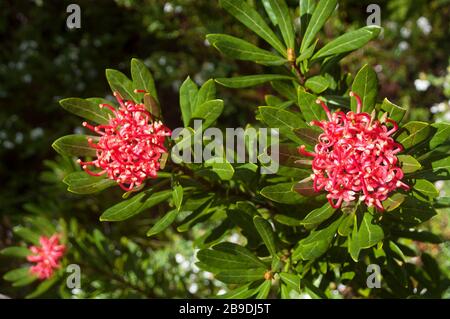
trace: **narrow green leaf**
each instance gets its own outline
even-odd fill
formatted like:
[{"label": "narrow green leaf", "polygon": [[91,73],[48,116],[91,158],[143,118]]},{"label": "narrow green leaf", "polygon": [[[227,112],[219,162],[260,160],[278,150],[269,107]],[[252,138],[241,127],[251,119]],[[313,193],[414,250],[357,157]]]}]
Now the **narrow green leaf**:
[{"label": "narrow green leaf", "polygon": [[266,269],[259,268],[261,269],[242,269],[236,270],[232,269],[219,272],[216,276],[217,280],[221,281],[227,284],[241,284],[255,281],[259,280],[263,280]]},{"label": "narrow green leaf", "polygon": [[276,17],[278,25],[287,48],[295,49],[295,34],[293,26],[293,22],[290,14],[289,9],[284,0],[269,0],[270,6],[272,8],[273,12]]},{"label": "narrow green leaf", "polygon": [[313,56],[312,60],[323,58],[328,56],[335,55],[356,50],[362,47],[366,44],[371,40],[377,37],[380,32],[381,28],[378,26],[372,25],[361,28],[357,30],[348,32],[342,35],[328,43],[322,48]]},{"label": "narrow green leaf", "polygon": [[389,99],[385,98],[382,103],[381,106],[381,110],[386,112],[388,113],[388,117],[392,119],[398,123],[400,123],[406,113],[407,109],[396,105],[388,100]]},{"label": "narrow green leaf", "polygon": [[261,217],[257,216],[256,215],[253,219],[254,224],[263,241],[272,257],[274,257],[277,255],[276,242],[275,235],[273,231],[272,227],[268,221]]},{"label": "narrow green leaf", "polygon": [[40,245],[39,238],[40,238],[39,234],[38,234],[31,230],[27,228],[21,226],[17,226],[13,228],[13,232],[17,235],[22,238],[26,241],[35,245]]},{"label": "narrow green leaf", "polygon": [[183,199],[183,187],[180,185],[176,185],[173,189],[172,196],[173,202],[177,210],[179,211],[181,207]]},{"label": "narrow green leaf", "polygon": [[164,230],[171,225],[176,218],[179,212],[177,208],[166,213],[162,218],[158,220],[156,224],[155,223],[147,233],[147,237],[153,236],[159,233]]},{"label": "narrow green leaf", "polygon": [[88,142],[88,138],[92,138],[94,142],[98,140],[98,137],[94,136],[80,135],[70,135],[64,136],[56,140],[52,145],[52,146],[58,153],[62,155],[75,156],[79,157],[80,156],[96,156],[96,149],[90,146]]},{"label": "narrow green leaf", "polygon": [[223,110],[224,105],[223,104],[223,100],[216,99],[218,100],[211,100],[197,106],[196,110],[193,112],[192,117],[194,119],[203,119],[204,121],[202,126],[205,129],[215,122],[221,114]]},{"label": "narrow green leaf", "polygon": [[[156,89],[154,80],[152,75],[148,69],[143,62],[138,59],[134,58],[131,61],[131,74],[133,82],[133,88],[139,90],[144,90],[148,93],[158,102],[158,95]],[[144,97],[142,93],[136,93],[136,95]]]},{"label": "narrow green leaf", "polygon": [[228,253],[237,256],[243,260],[244,260],[254,265],[252,268],[265,268],[267,267],[259,258],[254,255],[251,251],[244,247],[230,242],[223,242],[213,246],[214,250],[216,250]]},{"label": "narrow green leaf", "polygon": [[297,143],[301,143],[302,142],[293,131],[294,129],[301,128],[306,128],[308,127],[303,121],[300,116],[293,112],[277,108],[278,107],[262,106],[258,108],[263,121],[270,127],[275,128],[279,128],[281,134],[287,137]]},{"label": "narrow green leaf", "polygon": [[306,122],[317,121],[321,121],[326,119],[326,114],[322,107],[316,103],[317,97],[300,89],[298,91],[298,103],[303,116],[304,116]]},{"label": "narrow green leaf", "polygon": [[139,98],[140,94],[134,93],[133,82],[125,75],[121,72],[113,69],[106,69],[106,77],[109,84],[113,92],[118,92],[123,99],[131,100],[137,103],[142,99]]},{"label": "narrow green leaf", "polygon": [[47,291],[55,284],[56,284],[59,279],[59,278],[55,273],[52,277],[40,283],[34,291],[30,294],[26,296],[26,299],[30,299],[35,298],[41,295]]},{"label": "narrow green leaf", "polygon": [[312,229],[316,227],[329,218],[334,214],[335,210],[328,202],[326,204],[319,208],[315,209],[308,214],[304,219],[302,223],[306,229]]},{"label": "narrow green leaf", "polygon": [[78,194],[90,194],[98,192],[118,184],[114,181],[103,176],[98,177],[89,175],[85,172],[74,172],[69,174],[64,178],[63,182],[68,185],[68,191]]},{"label": "narrow green leaf", "polygon": [[21,279],[25,277],[28,277],[30,268],[29,270],[28,266],[23,268],[18,268],[10,271],[6,273],[3,277],[4,280],[9,281],[16,281]]},{"label": "narrow green leaf", "polygon": [[423,141],[427,139],[431,131],[431,128],[429,124],[425,122],[411,121],[402,126],[399,131],[396,140],[398,143],[402,144],[405,149],[408,149]]},{"label": "narrow green leaf", "polygon": [[242,23],[258,35],[284,56],[286,56],[286,49],[280,41],[275,34],[265,22],[263,18],[259,15],[255,9],[254,9],[244,1],[238,0],[220,0],[221,6]]},{"label": "narrow green leaf", "polygon": [[400,163],[401,163],[402,171],[405,173],[411,173],[421,169],[422,166],[421,165],[415,158],[409,155],[397,155],[397,157]]},{"label": "narrow green leaf", "polygon": [[303,53],[305,49],[309,47],[309,45],[313,42],[316,35],[318,33],[335,9],[337,4],[337,0],[320,0],[315,8],[310,21],[305,32],[303,40],[301,46],[300,52]]},{"label": "narrow green leaf", "polygon": [[295,204],[299,204],[303,198],[292,190],[294,183],[283,183],[264,187],[260,192],[261,195],[271,200],[279,203],[290,204],[294,205]]},{"label": "narrow green leaf", "polygon": [[112,115],[112,112],[106,108],[100,108],[98,104],[92,102],[92,100],[77,98],[67,98],[59,101],[60,105],[66,110],[87,120],[92,121],[99,124],[107,124],[109,121],[109,116]]},{"label": "narrow green leaf", "polygon": [[180,101],[179,102],[184,126],[186,127],[188,126],[193,112],[195,108],[195,106],[192,102],[196,100],[198,92],[198,89],[195,83],[188,76],[181,86],[179,92]]},{"label": "narrow green leaf", "polygon": [[269,51],[261,49],[250,43],[244,40],[234,37],[228,35],[220,34],[207,34],[207,40],[222,53],[232,58],[240,60],[253,61],[260,64],[265,65],[281,65],[287,62],[286,59]]},{"label": "narrow green leaf", "polygon": [[[366,112],[370,114],[375,107],[376,99],[378,91],[378,81],[376,73],[373,69],[366,64],[360,69],[355,78],[352,87],[352,91],[360,97],[362,101],[362,112]],[[357,107],[357,103],[355,98],[351,98],[351,110],[356,113]]]},{"label": "narrow green leaf", "polygon": [[7,247],[1,250],[0,253],[0,254],[5,256],[22,257],[26,257],[31,254],[30,250],[28,248],[24,247],[20,247],[16,246],[18,247]]},{"label": "narrow green leaf", "polygon": [[197,105],[201,105],[206,102],[215,99],[216,91],[215,83],[213,79],[210,79],[204,83],[201,87],[198,92],[197,101]]},{"label": "narrow green leaf", "polygon": [[282,273],[279,273],[281,279],[289,288],[298,292],[299,294],[300,292],[300,276],[298,275],[284,272],[280,272]]},{"label": "narrow green leaf", "polygon": [[215,79],[216,82],[226,87],[233,88],[242,88],[254,86],[262,84],[270,81],[277,80],[293,80],[293,78],[289,76],[280,75],[276,74],[261,74],[259,75],[254,75],[244,76],[229,78],[219,78]]},{"label": "narrow green leaf", "polygon": [[301,34],[303,35],[305,32],[308,26],[315,8],[316,2],[315,0],[300,0],[299,2],[300,20],[300,24]]},{"label": "narrow green leaf", "polygon": [[321,93],[326,90],[329,86],[329,82],[328,81],[325,77],[318,75],[310,78],[306,80],[305,85],[305,87],[309,89],[313,92],[317,94]]},{"label": "narrow green leaf", "polygon": [[256,299],[265,299],[268,297],[271,287],[271,281],[269,280],[265,280],[258,288],[258,294],[256,295]]}]

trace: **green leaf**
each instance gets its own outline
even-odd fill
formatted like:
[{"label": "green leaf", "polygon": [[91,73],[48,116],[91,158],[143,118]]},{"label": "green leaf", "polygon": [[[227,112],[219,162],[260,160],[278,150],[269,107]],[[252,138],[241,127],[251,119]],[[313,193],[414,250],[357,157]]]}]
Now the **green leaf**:
[{"label": "green leaf", "polygon": [[99,105],[93,102],[86,99],[76,98],[67,98],[59,101],[60,105],[66,110],[85,119],[92,121],[99,124],[105,124],[109,123],[109,116],[112,115],[112,112],[106,108],[100,108]]},{"label": "green leaf", "polygon": [[[373,69],[366,64],[360,69],[355,78],[352,87],[352,91],[360,97],[362,101],[362,112],[366,112],[370,114],[375,107],[376,99],[378,91],[378,81],[376,73]],[[351,110],[355,113],[357,109],[356,99],[352,97],[351,102]]]},{"label": "green leaf", "polygon": [[288,48],[295,49],[295,34],[293,26],[294,25],[290,14],[289,9],[284,0],[269,0],[270,5],[277,20],[278,26],[280,30],[285,43]]},{"label": "green leaf", "polygon": [[59,279],[59,278],[55,273],[52,277],[40,283],[34,291],[30,294],[26,296],[26,299],[30,299],[35,298],[41,295],[50,289]]},{"label": "green leaf", "polygon": [[314,190],[312,178],[308,177],[294,184],[293,189],[295,192],[303,196],[310,197],[316,196],[319,194]]},{"label": "green leaf", "polygon": [[318,41],[317,39],[316,42],[309,47],[301,54],[297,57],[296,62],[298,64],[301,62],[306,60],[310,58],[313,54]]},{"label": "green leaf", "polygon": [[305,87],[309,89],[313,92],[317,94],[321,93],[326,90],[329,86],[329,82],[328,81],[325,77],[319,75],[309,78],[305,83]]},{"label": "green leaf", "polygon": [[353,51],[358,49],[362,47],[366,44],[371,40],[377,37],[380,32],[381,28],[378,26],[372,25],[361,28],[357,30],[348,32],[342,35],[328,43],[315,54],[312,59],[314,60],[330,56]]},{"label": "green leaf", "polygon": [[109,84],[113,92],[118,92],[123,99],[131,100],[137,103],[141,102],[140,101],[139,94],[135,93],[134,92],[133,82],[125,75],[121,72],[113,69],[106,69],[106,77]]},{"label": "green leaf", "polygon": [[211,100],[199,105],[193,113],[192,116],[193,119],[203,119],[204,121],[202,125],[205,130],[208,127],[216,121],[216,120],[221,114],[223,110],[223,101],[218,99],[216,100]]},{"label": "green leaf", "polygon": [[435,234],[432,233],[424,230],[410,230],[402,231],[396,230],[392,232],[395,236],[403,238],[411,239],[415,241],[426,242],[428,243],[439,244],[443,242],[442,238],[441,238]]},{"label": "green leaf", "polygon": [[31,254],[30,250],[28,248],[24,247],[20,247],[16,246],[18,247],[7,247],[1,250],[0,253],[0,254],[5,256],[22,257],[26,257]]},{"label": "green leaf", "polygon": [[251,297],[256,294],[257,290],[258,289],[253,289],[249,286],[253,284],[251,283],[245,285],[232,290],[227,293],[222,295],[218,295],[217,298],[224,299],[246,299]]},{"label": "green leaf", "polygon": [[269,294],[271,287],[271,282],[270,280],[266,280],[257,288],[259,292],[258,293],[256,296],[256,299],[266,299]]},{"label": "green leaf", "polygon": [[178,215],[179,214],[179,210],[177,208],[166,213],[162,218],[158,220],[156,224],[155,223],[147,233],[147,237],[153,236],[159,233],[164,230],[171,225]]},{"label": "green leaf", "polygon": [[176,185],[173,189],[173,190],[172,194],[173,202],[178,212],[180,209],[182,204],[183,198],[183,187],[180,185]]},{"label": "green leaf", "polygon": [[255,216],[253,219],[254,224],[256,228],[256,229],[263,240],[264,243],[272,257],[273,257],[277,256],[277,252],[275,235],[273,231],[272,227],[268,221],[263,218],[259,216]]},{"label": "green leaf", "polygon": [[335,9],[337,4],[337,0],[320,0],[313,12],[311,19],[305,32],[303,40],[301,46],[300,52],[303,53],[305,49],[309,47],[309,45],[313,42],[316,35],[318,33]]},{"label": "green leaf", "polygon": [[389,99],[385,98],[382,103],[381,106],[381,110],[387,112],[389,116],[388,117],[392,119],[398,123],[400,123],[406,113],[407,109],[396,105],[388,100]]},{"label": "green leaf", "polygon": [[301,143],[302,142],[293,131],[294,129],[301,128],[306,128],[308,127],[303,121],[300,116],[295,113],[274,107],[268,106],[261,106],[258,108],[263,121],[270,127],[275,128],[279,128],[280,133],[297,143]]},{"label": "green leaf", "polygon": [[315,0],[301,0],[299,1],[300,25],[302,36],[305,32],[307,27],[308,26],[315,8],[316,2]]},{"label": "green leaf", "polygon": [[21,226],[17,226],[13,228],[13,232],[17,235],[24,239],[26,241],[35,245],[40,245],[39,238],[40,238],[39,234],[38,234],[27,228]]},{"label": "green leaf", "polygon": [[234,37],[228,35],[220,34],[207,34],[207,40],[222,53],[232,58],[240,60],[253,61],[260,64],[267,65],[281,65],[287,62],[286,59],[269,51],[261,49],[250,43],[244,40]]},{"label": "green leaf", "polygon": [[254,75],[244,76],[229,78],[219,78],[215,79],[216,82],[226,87],[233,88],[242,88],[254,86],[262,84],[270,81],[277,80],[293,80],[293,78],[289,76],[280,75],[276,74],[261,74],[259,75]]},{"label": "green leaf", "polygon": [[389,197],[384,201],[382,203],[383,207],[387,212],[392,211],[399,207],[404,201],[406,199],[406,195],[399,193],[395,193]]},{"label": "green leaf", "polygon": [[37,280],[38,278],[37,276],[30,274],[29,274],[26,276],[21,278],[14,282],[13,282],[12,286],[15,287],[20,287],[28,285]]},{"label": "green leaf", "polygon": [[407,261],[405,256],[402,251],[393,241],[389,241],[389,248],[404,262],[406,262]]},{"label": "green leaf", "polygon": [[326,114],[322,107],[316,103],[317,97],[300,89],[298,91],[298,103],[303,116],[304,116],[306,122],[310,122],[314,120],[319,121],[326,119]]},{"label": "green leaf", "polygon": [[201,105],[206,102],[215,99],[216,91],[215,83],[213,79],[209,79],[211,80],[206,81],[201,87],[198,92],[197,99],[197,105]]},{"label": "green leaf", "polygon": [[254,265],[252,268],[265,268],[267,267],[259,258],[254,255],[251,251],[244,247],[230,242],[223,242],[213,246],[214,250],[216,250],[231,254],[240,258]]},{"label": "green leaf", "polygon": [[433,123],[431,126],[437,130],[434,134],[429,143],[430,149],[433,149],[449,140],[450,138],[450,123],[447,123],[442,122],[438,123]]},{"label": "green leaf", "polygon": [[262,268],[260,264],[253,261],[244,256],[239,255],[217,250],[206,249],[208,250],[201,250],[197,253],[197,257],[204,265],[212,267],[216,269],[223,270],[227,270],[231,269],[235,270],[240,269],[240,270],[251,269],[260,269]]},{"label": "green leaf", "polygon": [[423,141],[427,139],[431,131],[431,127],[427,122],[412,121],[407,123],[399,129],[398,135],[395,140],[402,145],[406,149],[408,149]]},{"label": "green leaf", "polygon": [[435,198],[439,196],[439,192],[434,185],[434,184],[424,179],[417,179],[414,185],[414,189],[422,195],[426,196],[427,198],[431,199]]},{"label": "green leaf", "polygon": [[292,255],[292,260],[313,260],[319,257],[326,252],[334,237],[343,218],[343,214],[341,217],[326,227],[319,230],[312,231],[307,237],[299,241]]},{"label": "green leaf", "polygon": [[338,230],[338,234],[344,237],[346,237],[351,233],[353,224],[354,222],[354,213],[349,213],[351,214],[346,214],[345,213],[344,218],[339,226]]},{"label": "green leaf", "polygon": [[422,166],[421,165],[415,158],[409,155],[397,155],[397,157],[400,163],[401,163],[402,171],[405,173],[411,173],[421,169]]},{"label": "green leaf", "polygon": [[[150,94],[158,103],[158,95],[156,89],[154,80],[152,75],[148,69],[143,62],[138,59],[134,58],[131,61],[131,73],[133,84],[134,89],[140,90],[144,90]],[[143,97],[143,93],[136,93],[136,95],[141,94]]]},{"label": "green leaf", "polygon": [[298,275],[284,272],[280,272],[282,273],[279,273],[281,279],[289,288],[298,292],[299,294],[300,292],[300,276]]},{"label": "green leaf", "polygon": [[10,271],[6,273],[3,277],[4,280],[9,281],[16,281],[29,276],[29,271],[31,270],[27,267],[23,267],[25,268],[18,268]]},{"label": "green leaf", "polygon": [[96,156],[96,150],[90,146],[88,142],[88,138],[92,138],[94,141],[99,139],[95,136],[77,135],[68,135],[60,138],[55,141],[52,146],[58,153],[62,155],[75,156]]},{"label": "green leaf", "polygon": [[184,126],[187,127],[189,124],[192,114],[195,109],[197,96],[198,94],[198,89],[195,83],[191,80],[189,76],[188,76],[181,86],[179,92],[180,101],[179,102]]},{"label": "green leaf", "polygon": [[261,195],[271,200],[279,203],[290,204],[294,205],[295,204],[299,204],[303,198],[292,190],[294,183],[288,182],[290,183],[282,183],[274,185],[264,187],[260,192]]},{"label": "green leaf", "polygon": [[286,49],[274,33],[265,22],[263,18],[249,5],[245,1],[239,0],[220,0],[221,6],[242,23],[258,35],[284,56],[288,55],[287,54]]},{"label": "green leaf", "polygon": [[106,178],[103,176],[92,176],[84,172],[72,172],[64,178],[63,182],[68,185],[68,191],[78,194],[90,194],[94,193],[99,192],[112,186],[117,185],[116,181]]},{"label": "green leaf", "polygon": [[[318,142],[318,139],[320,135],[321,134],[319,130],[311,128],[299,128],[293,130],[296,135],[307,145],[310,145],[311,147],[315,146]],[[298,147],[296,147],[296,151],[298,155]],[[301,156],[303,159],[305,159],[305,157]]]},{"label": "green leaf", "polygon": [[156,205],[162,202],[171,197],[173,191],[169,190],[153,193],[149,196],[148,192],[142,192],[107,209],[100,217],[100,221],[122,221],[132,217],[133,216],[140,213],[144,210]]},{"label": "green leaf", "polygon": [[369,212],[365,212],[360,224],[358,224],[357,219],[357,215],[355,215],[355,219],[354,226],[352,234],[349,238],[348,248],[351,256],[354,261],[357,262],[359,257],[359,254],[362,249],[369,248],[375,245],[379,242],[384,239],[384,233],[382,228],[378,225],[374,223],[375,219]]},{"label": "green leaf", "polygon": [[319,208],[315,209],[308,214],[304,219],[302,223],[307,230],[312,229],[316,227],[329,218],[334,214],[335,210],[328,202],[326,204]]},{"label": "green leaf", "polygon": [[233,166],[225,159],[211,158],[206,161],[205,164],[206,167],[211,167],[214,172],[218,175],[221,180],[231,180],[235,172]]},{"label": "green leaf", "polygon": [[245,269],[233,270],[235,269],[225,270],[220,272],[216,275],[216,279],[223,282],[227,284],[241,284],[261,280],[263,280],[266,269],[261,268],[259,269]]}]

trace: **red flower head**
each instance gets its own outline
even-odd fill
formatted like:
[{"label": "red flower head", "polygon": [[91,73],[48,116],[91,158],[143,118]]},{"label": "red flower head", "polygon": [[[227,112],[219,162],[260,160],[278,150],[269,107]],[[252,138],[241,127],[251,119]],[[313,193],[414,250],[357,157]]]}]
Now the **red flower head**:
[{"label": "red flower head", "polygon": [[[316,103],[321,104],[327,115],[329,121],[312,121],[311,124],[319,127],[324,131],[319,137],[313,153],[306,151],[303,144],[299,149],[300,154],[314,158],[312,162],[314,191],[318,192],[324,190],[328,192],[327,199],[334,208],[339,208],[343,201],[350,202],[358,199],[362,201],[368,206],[373,206],[383,211],[382,201],[386,200],[389,193],[399,188],[408,189],[410,187],[401,181],[404,175],[398,164],[397,154],[403,150],[402,146],[394,141],[392,134],[398,130],[398,125],[394,120],[384,117],[380,120],[375,119],[375,112],[371,115],[365,112],[361,112],[362,103],[360,97],[351,91],[350,95],[355,97],[357,104],[357,113],[350,111],[346,113],[339,111],[332,114],[325,103],[318,99]],[[388,123],[393,127],[387,127]]]},{"label": "red flower head", "polygon": [[65,246],[59,243],[59,235],[54,235],[49,238],[42,235],[39,240],[41,246],[31,246],[29,249],[32,254],[27,257],[27,260],[37,264],[30,268],[30,272],[38,276],[42,280],[50,278],[52,275],[54,270],[60,267],[59,260],[63,255],[65,250]]},{"label": "red flower head", "polygon": [[[115,180],[125,192],[141,185],[146,178],[156,178],[160,165],[159,161],[161,154],[167,152],[164,146],[165,137],[171,135],[171,131],[159,121],[152,121],[152,116],[146,109],[144,104],[136,104],[132,101],[123,101],[119,93],[114,92],[114,95],[121,106],[117,109],[107,104],[100,104],[100,107],[106,107],[110,109],[114,115],[109,121],[108,125],[99,125],[94,127],[85,122],[82,125],[101,135],[96,145],[92,139],[88,139],[89,144],[96,149],[97,159],[89,162],[79,161],[85,171],[91,175],[96,176],[102,175],[106,173],[109,178]],[[89,165],[102,170],[99,172],[93,172],[87,168]]]}]

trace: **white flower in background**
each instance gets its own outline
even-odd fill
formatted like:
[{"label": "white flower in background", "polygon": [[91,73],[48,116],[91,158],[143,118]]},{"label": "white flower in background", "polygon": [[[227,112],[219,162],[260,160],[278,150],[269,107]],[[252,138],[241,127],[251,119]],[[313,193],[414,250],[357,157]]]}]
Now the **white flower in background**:
[{"label": "white flower in background", "polygon": [[188,288],[188,289],[191,294],[195,294],[198,290],[198,284],[194,283],[192,283]]},{"label": "white flower in background", "polygon": [[421,30],[423,34],[428,35],[432,30],[432,28],[427,18],[422,16],[417,21],[417,25]]},{"label": "white flower in background", "polygon": [[410,29],[406,27],[402,27],[400,30],[401,36],[405,38],[409,38],[411,34],[411,30]]},{"label": "white flower in background", "polygon": [[398,47],[400,51],[404,51],[408,49],[409,47],[409,46],[408,42],[404,41],[402,41],[400,42]]},{"label": "white flower in background", "polygon": [[174,10],[174,6],[169,2],[165,3],[165,4],[163,9],[165,13],[172,13]]},{"label": "white flower in background", "polygon": [[414,82],[414,84],[416,88],[417,91],[426,91],[430,85],[430,82],[428,80],[416,79]]}]

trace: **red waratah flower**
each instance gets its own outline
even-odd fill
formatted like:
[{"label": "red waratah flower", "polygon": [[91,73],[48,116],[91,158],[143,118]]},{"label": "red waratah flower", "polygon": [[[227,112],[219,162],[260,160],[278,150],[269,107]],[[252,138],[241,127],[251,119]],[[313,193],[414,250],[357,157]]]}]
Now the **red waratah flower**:
[{"label": "red waratah flower", "polygon": [[39,240],[41,246],[31,246],[29,249],[32,254],[27,257],[27,260],[36,264],[29,269],[31,273],[38,276],[38,278],[42,280],[50,278],[52,275],[54,270],[60,267],[59,259],[63,256],[65,250],[65,246],[59,243],[59,235],[54,235],[49,238],[45,236],[41,236]]},{"label": "red waratah flower", "polygon": [[[110,117],[109,124],[93,126],[83,121],[83,125],[101,136],[96,144],[90,137],[88,141],[90,146],[96,149],[97,159],[88,162],[78,161],[86,172],[93,176],[99,176],[106,173],[109,178],[115,180],[125,192],[141,185],[146,178],[157,178],[157,172],[160,168],[160,161],[161,154],[167,152],[164,143],[166,136],[171,136],[171,131],[159,121],[153,121],[152,116],[146,109],[144,104],[136,104],[132,101],[122,99],[119,93],[113,92],[120,106],[117,110],[109,104],[100,104],[101,108],[106,107],[112,111],[115,117]],[[92,172],[88,167],[100,168],[99,172]]]},{"label": "red waratah flower", "polygon": [[383,212],[382,202],[387,199],[389,193],[401,187],[406,190],[410,187],[401,181],[404,175],[402,170],[398,165],[396,154],[402,151],[403,147],[392,138],[392,134],[398,130],[398,125],[394,120],[384,117],[379,120],[375,118],[375,112],[371,115],[365,112],[361,112],[362,103],[360,97],[352,92],[349,95],[355,97],[357,104],[357,113],[350,111],[346,113],[339,111],[332,114],[325,103],[318,99],[316,103],[321,104],[327,115],[328,120],[318,121],[312,121],[311,125],[317,126],[323,130],[319,137],[313,153],[306,151],[303,144],[299,149],[299,154],[313,157],[312,165],[313,173],[313,186],[315,193],[324,190],[328,192],[327,199],[334,208],[339,208],[343,201],[350,202],[358,199],[368,206],[374,206]]}]

